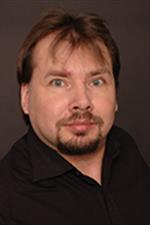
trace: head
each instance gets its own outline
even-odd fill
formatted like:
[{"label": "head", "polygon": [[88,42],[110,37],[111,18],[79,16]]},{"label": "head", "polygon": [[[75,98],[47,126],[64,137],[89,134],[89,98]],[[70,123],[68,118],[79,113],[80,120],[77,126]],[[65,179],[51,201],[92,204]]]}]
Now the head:
[{"label": "head", "polygon": [[90,14],[75,16],[65,12],[59,11],[48,11],[33,28],[25,40],[20,50],[18,55],[17,72],[20,89],[21,105],[26,123],[31,125],[41,140],[48,145],[67,154],[82,154],[94,151],[104,144],[107,135],[114,121],[115,113],[117,109],[116,91],[118,86],[118,81],[120,66],[118,49],[104,21],[95,14]]}]

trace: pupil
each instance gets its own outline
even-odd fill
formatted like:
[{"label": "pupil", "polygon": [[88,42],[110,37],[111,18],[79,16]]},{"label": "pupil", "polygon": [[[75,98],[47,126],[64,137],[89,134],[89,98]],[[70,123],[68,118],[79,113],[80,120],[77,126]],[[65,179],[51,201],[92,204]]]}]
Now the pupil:
[{"label": "pupil", "polygon": [[99,85],[100,83],[100,81],[99,80],[95,80],[94,83],[94,85]]},{"label": "pupil", "polygon": [[60,80],[56,80],[55,83],[55,85],[60,86],[61,85],[61,81]]}]

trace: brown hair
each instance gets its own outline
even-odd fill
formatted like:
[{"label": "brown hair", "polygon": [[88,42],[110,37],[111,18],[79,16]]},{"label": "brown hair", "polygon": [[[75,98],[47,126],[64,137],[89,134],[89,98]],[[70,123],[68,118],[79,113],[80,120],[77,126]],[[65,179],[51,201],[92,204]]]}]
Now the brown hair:
[{"label": "brown hair", "polygon": [[94,52],[98,54],[102,57],[103,53],[101,48],[99,44],[100,43],[104,44],[109,52],[112,63],[113,76],[114,76],[116,87],[118,86],[118,80],[120,68],[120,64],[119,53],[118,48],[108,29],[104,20],[95,14],[89,14],[73,15],[70,13],[58,10],[53,11],[48,11],[45,15],[41,17],[39,21],[32,29],[26,38],[18,53],[17,68],[17,74],[19,85],[25,84],[30,82],[32,75],[33,68],[32,61],[32,54],[35,46],[40,40],[48,35],[48,34],[55,33],[55,37],[53,41],[52,50],[55,54],[58,45],[62,42],[67,39],[71,45],[72,51],[76,47],[80,45],[90,46],[94,51]]}]

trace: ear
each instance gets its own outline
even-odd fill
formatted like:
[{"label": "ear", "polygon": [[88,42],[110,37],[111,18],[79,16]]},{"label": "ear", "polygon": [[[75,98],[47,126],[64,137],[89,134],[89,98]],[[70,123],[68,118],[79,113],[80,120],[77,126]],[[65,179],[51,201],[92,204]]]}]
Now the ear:
[{"label": "ear", "polygon": [[25,114],[29,114],[29,84],[23,84],[21,87],[20,95],[21,107],[23,111]]},{"label": "ear", "polygon": [[118,102],[116,100],[115,111],[116,113],[118,110]]}]

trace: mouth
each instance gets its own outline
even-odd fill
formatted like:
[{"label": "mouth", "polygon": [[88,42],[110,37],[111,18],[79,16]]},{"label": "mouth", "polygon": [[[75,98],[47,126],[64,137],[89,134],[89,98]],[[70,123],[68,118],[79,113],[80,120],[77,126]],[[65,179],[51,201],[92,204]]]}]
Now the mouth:
[{"label": "mouth", "polygon": [[96,125],[96,123],[89,121],[75,121],[73,122],[72,122],[65,124],[65,126],[72,130],[74,132],[85,132],[91,128]]}]

